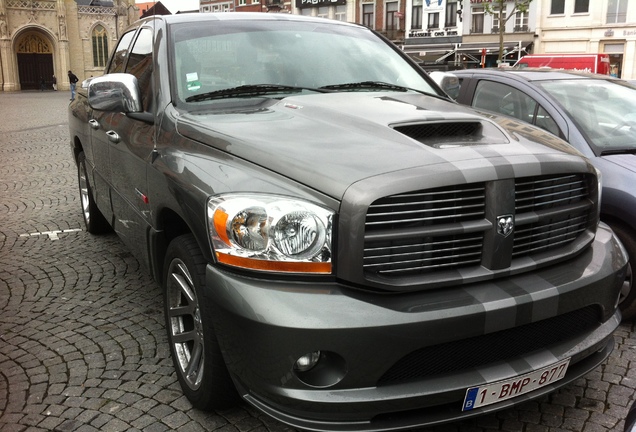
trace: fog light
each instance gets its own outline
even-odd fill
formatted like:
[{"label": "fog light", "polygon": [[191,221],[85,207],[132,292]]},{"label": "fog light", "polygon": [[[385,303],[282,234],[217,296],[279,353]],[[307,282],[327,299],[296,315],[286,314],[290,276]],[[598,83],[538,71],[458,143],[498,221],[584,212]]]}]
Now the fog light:
[{"label": "fog light", "polygon": [[318,388],[326,388],[335,385],[343,379],[347,372],[347,366],[344,358],[335,352],[322,350],[317,350],[306,354],[297,359],[293,366],[293,373],[301,382],[311,387]]},{"label": "fog light", "polygon": [[321,351],[315,351],[304,355],[297,360],[294,366],[294,369],[299,372],[305,372],[310,370],[317,364],[320,359],[321,355]]}]

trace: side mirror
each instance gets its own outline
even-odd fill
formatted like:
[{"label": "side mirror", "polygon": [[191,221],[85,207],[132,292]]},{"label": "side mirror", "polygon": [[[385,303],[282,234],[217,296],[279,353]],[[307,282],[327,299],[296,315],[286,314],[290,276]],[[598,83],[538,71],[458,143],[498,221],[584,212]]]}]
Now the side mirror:
[{"label": "side mirror", "polygon": [[104,111],[130,113],[137,113],[143,111],[139,89],[136,77],[130,74],[118,73],[113,74],[108,74],[101,77],[93,78],[88,84],[88,103],[94,110]]},{"label": "side mirror", "polygon": [[459,95],[460,86],[458,77],[451,73],[438,71],[434,71],[429,73],[430,76],[442,89],[447,94],[453,99],[456,100]]}]

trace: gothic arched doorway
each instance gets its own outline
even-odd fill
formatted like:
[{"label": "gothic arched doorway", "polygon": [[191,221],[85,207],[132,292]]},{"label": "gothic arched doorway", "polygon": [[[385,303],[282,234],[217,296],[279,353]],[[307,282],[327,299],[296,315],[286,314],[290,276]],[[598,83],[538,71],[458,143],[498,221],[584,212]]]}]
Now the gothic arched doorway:
[{"label": "gothic arched doorway", "polygon": [[36,32],[30,32],[23,35],[18,41],[16,48],[20,86],[22,90],[35,89],[40,89],[43,80],[46,89],[52,89],[52,78],[54,74],[53,59],[51,45],[46,39]]}]

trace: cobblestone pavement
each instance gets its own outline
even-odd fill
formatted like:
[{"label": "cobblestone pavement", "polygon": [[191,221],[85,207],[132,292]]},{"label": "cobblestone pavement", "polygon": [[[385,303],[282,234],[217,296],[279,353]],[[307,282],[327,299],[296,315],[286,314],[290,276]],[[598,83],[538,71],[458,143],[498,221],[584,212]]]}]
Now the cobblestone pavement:
[{"label": "cobblestone pavement", "polygon": [[[291,429],[244,405],[228,411],[207,413],[193,409],[180,392],[169,356],[163,322],[160,290],[114,235],[93,236],[83,231],[75,168],[69,151],[66,112],[69,92],[43,92],[0,93],[0,431],[126,431],[130,430],[151,431],[285,431]],[[531,432],[584,431],[622,431],[627,408],[635,400],[636,376],[636,337],[634,323],[624,323],[616,334],[617,346],[609,361],[582,379],[551,396],[491,415],[432,429],[438,432],[522,431]]]}]

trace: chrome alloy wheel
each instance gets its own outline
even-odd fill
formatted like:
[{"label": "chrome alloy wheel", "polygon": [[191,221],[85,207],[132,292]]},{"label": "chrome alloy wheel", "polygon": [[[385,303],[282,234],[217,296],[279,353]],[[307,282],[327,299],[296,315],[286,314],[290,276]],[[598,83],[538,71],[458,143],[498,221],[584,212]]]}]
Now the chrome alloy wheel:
[{"label": "chrome alloy wheel", "polygon": [[82,157],[78,162],[78,171],[80,195],[81,201],[82,211],[85,222],[88,227],[91,221],[90,201],[89,188],[87,179],[86,168],[86,162]]},{"label": "chrome alloy wheel", "polygon": [[169,342],[173,345],[176,362],[180,370],[179,371],[188,387],[192,390],[196,390],[201,386],[204,370],[204,335],[200,308],[192,278],[187,267],[182,260],[176,258],[171,261],[168,273],[167,287],[168,313],[168,327]]}]

